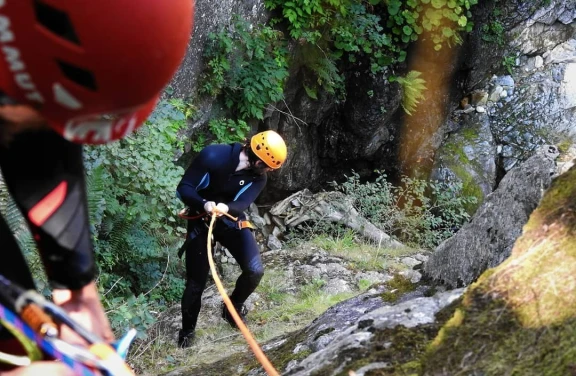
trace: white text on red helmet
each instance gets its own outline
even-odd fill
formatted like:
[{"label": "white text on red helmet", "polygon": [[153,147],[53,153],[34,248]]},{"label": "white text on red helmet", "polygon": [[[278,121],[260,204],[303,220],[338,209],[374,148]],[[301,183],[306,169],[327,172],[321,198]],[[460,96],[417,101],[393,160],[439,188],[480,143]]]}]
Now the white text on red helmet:
[{"label": "white text on red helmet", "polygon": [[[24,96],[29,100],[43,103],[44,100],[33,81],[31,75],[26,70],[26,66],[22,60],[20,51],[17,47],[10,45],[15,39],[13,31],[11,29],[11,24],[10,20],[7,16],[0,14],[0,42],[1,48],[4,58],[9,70],[13,73],[15,84],[24,92]],[[5,0],[0,0],[0,13],[5,4]]]},{"label": "white text on red helmet", "polygon": [[132,132],[136,128],[138,117],[134,115],[128,118],[122,118],[115,120],[93,119],[74,119],[67,122],[63,134],[64,138],[74,142],[82,143],[97,144],[104,143],[121,138]]}]

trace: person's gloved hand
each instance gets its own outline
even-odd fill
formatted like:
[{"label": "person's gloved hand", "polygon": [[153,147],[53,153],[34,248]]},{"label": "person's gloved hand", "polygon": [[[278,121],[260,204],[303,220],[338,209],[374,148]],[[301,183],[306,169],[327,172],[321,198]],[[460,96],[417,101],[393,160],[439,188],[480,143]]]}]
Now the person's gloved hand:
[{"label": "person's gloved hand", "polygon": [[204,209],[206,213],[211,213],[216,206],[216,203],[213,201],[209,201],[204,204]]},{"label": "person's gloved hand", "polygon": [[216,211],[218,216],[221,216],[223,212],[224,213],[228,213],[229,208],[226,204],[222,203],[218,203],[216,206]]}]

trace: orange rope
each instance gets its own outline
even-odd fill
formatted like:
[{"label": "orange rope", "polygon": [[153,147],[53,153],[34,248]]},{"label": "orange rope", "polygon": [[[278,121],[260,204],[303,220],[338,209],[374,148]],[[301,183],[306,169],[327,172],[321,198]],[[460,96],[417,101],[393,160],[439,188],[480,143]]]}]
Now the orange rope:
[{"label": "orange rope", "polygon": [[217,214],[227,214],[225,213],[219,213],[213,212],[209,228],[207,245],[208,251],[208,259],[213,278],[226,306],[231,314],[235,322],[258,360],[262,365],[267,374],[271,376],[279,376],[279,374],[263,352],[249,330],[239,316],[235,308],[227,294],[216,271],[212,254],[212,234],[213,226],[217,217]]}]

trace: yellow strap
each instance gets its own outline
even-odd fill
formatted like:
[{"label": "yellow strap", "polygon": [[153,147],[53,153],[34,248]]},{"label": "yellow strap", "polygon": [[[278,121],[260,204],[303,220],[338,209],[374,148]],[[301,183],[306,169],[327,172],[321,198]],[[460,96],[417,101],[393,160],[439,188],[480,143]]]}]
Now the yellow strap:
[{"label": "yellow strap", "polygon": [[256,228],[250,221],[246,220],[243,220],[238,222],[239,224],[239,228],[241,229],[248,228],[253,229],[255,230]]},{"label": "yellow strap", "polygon": [[[13,325],[5,321],[0,319],[0,324],[3,326],[19,341],[26,352],[29,362],[40,360],[43,358],[42,352],[39,348],[36,343],[27,337]],[[22,357],[15,357],[10,354],[1,353],[0,360],[2,362],[19,366],[21,365],[22,360],[17,358],[24,358]]]}]

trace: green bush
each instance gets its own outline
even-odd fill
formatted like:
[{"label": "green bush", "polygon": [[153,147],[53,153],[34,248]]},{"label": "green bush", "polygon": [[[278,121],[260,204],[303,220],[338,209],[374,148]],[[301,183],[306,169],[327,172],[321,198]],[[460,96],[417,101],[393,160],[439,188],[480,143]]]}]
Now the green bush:
[{"label": "green bush", "polygon": [[214,119],[209,122],[209,129],[213,136],[214,135],[216,139],[215,143],[229,144],[235,142],[240,142],[244,140],[247,136],[250,130],[250,128],[245,121],[241,120],[236,121],[231,119]]},{"label": "green bush", "polygon": [[466,205],[475,201],[475,197],[462,196],[462,186],[458,183],[451,183],[429,182],[423,180],[404,177],[400,186],[394,186],[386,180],[386,174],[379,173],[375,181],[361,182],[359,174],[353,173],[345,182],[334,186],[354,199],[354,205],[358,212],[384,231],[393,235],[406,244],[420,247],[433,248],[450,236],[470,218],[465,209]]},{"label": "green bush", "polygon": [[[371,73],[381,72],[391,64],[404,61],[406,57],[406,47],[426,33],[426,39],[433,41],[435,50],[440,50],[443,46],[461,43],[460,33],[472,31],[471,13],[470,9],[478,0],[389,0],[385,1],[377,0],[364,1],[352,0],[265,0],[265,4],[268,9],[277,11],[281,16],[272,23],[285,23],[292,39],[297,41],[300,48],[309,46],[305,56],[316,56],[315,60],[304,59],[304,64],[317,74],[319,78],[326,74],[327,70],[318,70],[318,67],[335,66],[339,58],[346,57],[351,63],[363,57],[368,59]],[[323,79],[320,85],[329,92],[335,92],[339,88],[331,85],[337,85],[343,81],[334,79],[329,80]],[[307,91],[314,94],[317,89],[308,87]],[[319,53],[310,53],[309,49],[317,49]],[[329,60],[320,64],[321,60]]]},{"label": "green bush", "polygon": [[284,82],[288,76],[288,71],[286,42],[282,39],[282,33],[267,26],[259,25],[252,27],[242,20],[235,16],[233,24],[217,33],[210,33],[209,42],[205,50],[207,61],[207,69],[203,77],[200,92],[206,94],[214,96],[221,95],[227,107],[242,120],[250,118],[263,119],[265,106],[283,99]]},{"label": "green bush", "polygon": [[4,219],[11,231],[27,262],[37,288],[44,296],[48,297],[51,293],[41,260],[37,248],[27,224],[19,209],[14,201],[9,194],[2,175],[0,173],[0,214]]},{"label": "green bush", "polygon": [[157,106],[144,127],[122,140],[110,144],[85,148],[85,158],[89,211],[98,269],[98,285],[114,328],[119,330],[129,324],[144,330],[153,320],[152,316],[142,313],[151,311],[153,306],[167,304],[180,298],[184,281],[178,275],[178,261],[175,256],[176,249],[181,243],[181,236],[186,230],[178,225],[176,213],[182,207],[175,194],[176,187],[185,170],[174,164],[176,150],[184,145],[179,135],[186,125],[186,119],[193,114],[193,109],[180,100],[162,100]]}]

